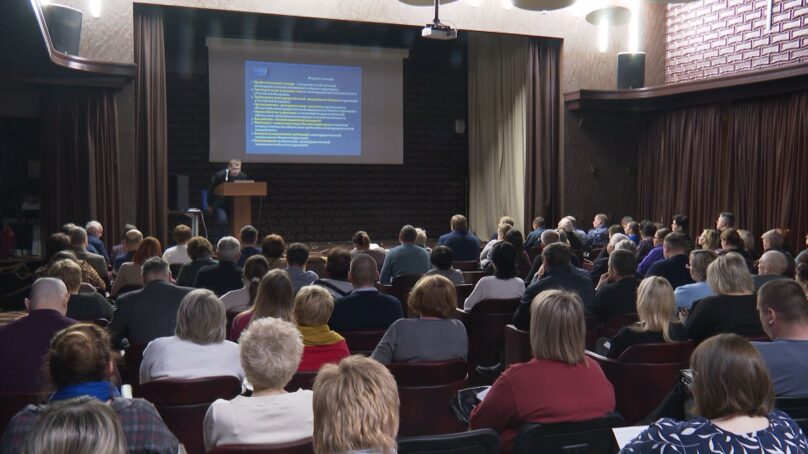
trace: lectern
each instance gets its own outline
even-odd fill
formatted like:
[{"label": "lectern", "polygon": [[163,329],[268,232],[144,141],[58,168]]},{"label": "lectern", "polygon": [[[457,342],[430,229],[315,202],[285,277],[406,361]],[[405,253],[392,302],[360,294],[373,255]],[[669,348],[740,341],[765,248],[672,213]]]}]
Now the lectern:
[{"label": "lectern", "polygon": [[241,227],[252,224],[251,207],[251,196],[263,196],[267,195],[267,182],[237,181],[233,182],[226,182],[219,185],[215,189],[216,196],[233,197],[232,210],[230,214],[231,233],[235,234],[239,231]]}]

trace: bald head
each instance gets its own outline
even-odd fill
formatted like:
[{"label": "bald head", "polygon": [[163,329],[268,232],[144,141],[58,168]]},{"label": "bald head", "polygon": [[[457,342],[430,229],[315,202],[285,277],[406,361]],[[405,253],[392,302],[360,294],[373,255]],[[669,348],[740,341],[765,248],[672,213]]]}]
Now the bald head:
[{"label": "bald head", "polygon": [[759,260],[759,272],[761,275],[766,274],[772,274],[781,275],[785,273],[788,267],[788,258],[782,253],[776,250],[772,250],[764,253]]},{"label": "bald head", "polygon": [[370,256],[366,254],[357,254],[351,261],[349,273],[349,280],[355,288],[366,287],[373,287],[378,279],[377,262]]},{"label": "bald head", "polygon": [[46,277],[37,279],[32,286],[29,298],[26,299],[26,306],[30,312],[37,310],[49,309],[59,311],[62,315],[66,314],[69,295],[65,285],[61,280],[54,278]]},{"label": "bald head", "polygon": [[127,231],[124,237],[124,242],[128,251],[133,252],[137,250],[143,240],[143,235],[140,231],[136,229],[131,230]]},{"label": "bald head", "polygon": [[541,240],[542,245],[546,246],[550,244],[556,243],[561,241],[560,236],[558,232],[554,230],[545,230],[541,235]]}]

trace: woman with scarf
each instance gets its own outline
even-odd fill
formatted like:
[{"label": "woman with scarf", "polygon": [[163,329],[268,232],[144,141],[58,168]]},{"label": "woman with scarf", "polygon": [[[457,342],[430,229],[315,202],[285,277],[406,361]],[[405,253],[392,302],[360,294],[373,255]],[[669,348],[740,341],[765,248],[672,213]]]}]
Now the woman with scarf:
[{"label": "woman with scarf", "polygon": [[350,355],[347,344],[342,336],[331,330],[327,324],[334,309],[334,300],[330,293],[322,287],[311,285],[302,288],[295,297],[294,316],[298,330],[302,333],[304,346],[303,356],[298,371],[318,371],[323,364],[330,363],[337,363],[342,359]]}]

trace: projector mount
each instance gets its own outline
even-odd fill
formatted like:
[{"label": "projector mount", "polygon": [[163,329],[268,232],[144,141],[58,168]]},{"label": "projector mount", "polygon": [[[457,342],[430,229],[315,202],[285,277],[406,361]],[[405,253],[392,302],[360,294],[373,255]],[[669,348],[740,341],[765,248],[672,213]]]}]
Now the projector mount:
[{"label": "projector mount", "polygon": [[441,23],[439,16],[439,6],[440,0],[435,0],[434,2],[435,16],[432,23],[427,25],[422,31],[422,37],[431,39],[448,40],[455,39],[457,36],[457,30],[446,24]]}]

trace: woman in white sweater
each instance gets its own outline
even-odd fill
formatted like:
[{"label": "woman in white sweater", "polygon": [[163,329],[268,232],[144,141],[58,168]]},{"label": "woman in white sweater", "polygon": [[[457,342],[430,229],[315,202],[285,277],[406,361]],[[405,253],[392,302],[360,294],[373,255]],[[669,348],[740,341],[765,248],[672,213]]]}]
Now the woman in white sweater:
[{"label": "woman in white sweater", "polygon": [[140,371],[140,384],[163,378],[189,379],[219,376],[234,376],[243,380],[244,374],[239,361],[239,348],[237,344],[225,340],[226,315],[224,305],[214,293],[208,290],[198,289],[190,292],[183,298],[178,309],[175,336],[158,338],[149,343],[144,351]]},{"label": "woman in white sweater", "polygon": [[496,275],[483,277],[476,285],[469,297],[464,301],[464,311],[470,311],[478,302],[488,299],[502,299],[521,298],[525,290],[525,285],[523,279],[516,277],[518,252],[513,245],[505,241],[500,241],[493,246],[491,255]]},{"label": "woman in white sweater", "polygon": [[240,337],[241,363],[253,388],[252,397],[239,396],[231,400],[217,400],[209,408],[204,421],[204,437],[206,449],[210,450],[218,445],[241,444],[274,444],[291,442],[311,438],[313,429],[312,390],[299,390],[289,394],[283,389],[297,370],[303,353],[302,336],[292,323],[279,319],[269,317],[253,321]]}]

